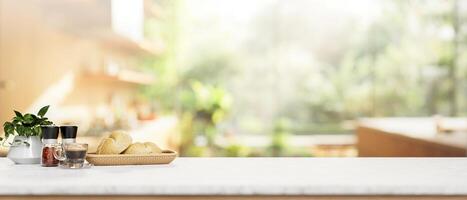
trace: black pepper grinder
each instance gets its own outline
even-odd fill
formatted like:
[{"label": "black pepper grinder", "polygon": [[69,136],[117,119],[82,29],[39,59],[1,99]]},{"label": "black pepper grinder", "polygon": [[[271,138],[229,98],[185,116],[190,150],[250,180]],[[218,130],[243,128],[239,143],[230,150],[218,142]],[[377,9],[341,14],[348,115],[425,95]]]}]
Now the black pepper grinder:
[{"label": "black pepper grinder", "polygon": [[75,143],[76,143],[77,132],[78,128],[77,126],[60,126],[61,137],[62,139],[62,144]]},{"label": "black pepper grinder", "polygon": [[51,125],[52,126],[41,126],[42,136],[42,148],[41,161],[41,165],[44,167],[54,167],[58,166],[59,161],[54,157],[54,153],[55,149],[58,144],[57,138],[58,138],[59,131],[59,127]]},{"label": "black pepper grinder", "polygon": [[[78,128],[77,126],[71,126],[65,125],[67,126],[60,126],[61,138],[61,145],[69,144],[70,143],[76,143],[77,132]],[[61,167],[68,164],[64,161],[60,161],[59,163]]]}]

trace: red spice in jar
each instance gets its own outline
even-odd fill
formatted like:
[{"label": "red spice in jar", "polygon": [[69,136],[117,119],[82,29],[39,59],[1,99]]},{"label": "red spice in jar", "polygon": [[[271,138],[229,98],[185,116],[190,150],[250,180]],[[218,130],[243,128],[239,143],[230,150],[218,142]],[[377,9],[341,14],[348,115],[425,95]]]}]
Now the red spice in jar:
[{"label": "red spice in jar", "polygon": [[43,167],[54,167],[58,166],[59,161],[54,157],[54,153],[55,149],[54,147],[43,147],[42,152],[42,158],[41,163]]}]

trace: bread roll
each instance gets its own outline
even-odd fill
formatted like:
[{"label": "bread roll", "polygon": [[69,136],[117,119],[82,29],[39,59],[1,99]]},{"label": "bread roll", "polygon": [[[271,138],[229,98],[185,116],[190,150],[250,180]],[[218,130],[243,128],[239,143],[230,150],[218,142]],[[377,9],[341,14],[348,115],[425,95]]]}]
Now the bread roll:
[{"label": "bread roll", "polygon": [[102,140],[97,149],[97,154],[118,154],[122,153],[125,149],[129,147],[132,142],[132,138],[124,131],[115,131],[111,133],[109,137]]},{"label": "bread roll", "polygon": [[154,143],[150,142],[146,142],[144,143],[147,148],[149,147],[151,149],[151,153],[162,153],[162,150]]},{"label": "bread roll", "polygon": [[138,142],[129,146],[123,153],[126,154],[149,154],[162,153],[162,150],[155,144],[151,142],[140,143]]},{"label": "bread roll", "polygon": [[150,152],[150,150],[146,148],[146,146],[142,143],[137,142],[137,143],[132,144],[122,153],[125,154],[149,154]]}]

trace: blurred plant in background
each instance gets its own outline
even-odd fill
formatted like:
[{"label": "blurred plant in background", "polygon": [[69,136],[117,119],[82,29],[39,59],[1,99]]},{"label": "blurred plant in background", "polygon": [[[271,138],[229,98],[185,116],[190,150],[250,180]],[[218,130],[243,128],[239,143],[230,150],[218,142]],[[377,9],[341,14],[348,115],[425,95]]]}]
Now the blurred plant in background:
[{"label": "blurred plant in background", "polygon": [[283,156],[288,146],[287,140],[290,135],[291,134],[287,131],[289,130],[290,123],[288,120],[284,119],[280,119],[276,121],[274,129],[272,135],[272,140],[270,148],[271,150],[272,156]]},{"label": "blurred plant in background", "polygon": [[[374,1],[356,1],[350,8],[336,0],[332,1],[258,1],[208,2],[175,0],[177,1],[154,1],[164,7],[161,17],[146,21],[146,34],[166,41],[167,51],[158,57],[142,59],[142,65],[157,76],[155,85],[142,89],[143,96],[153,102],[158,111],[179,116],[182,155],[200,156],[215,155],[237,156],[290,155],[311,155],[307,150],[290,148],[289,139],[295,135],[330,134],[352,134],[351,121],[361,117],[412,116],[427,116],[437,114],[453,116],[466,115],[466,98],[467,60],[464,51],[466,33],[460,29],[465,22],[456,0],[444,1],[400,1],[396,0]],[[262,149],[250,147],[234,140],[219,146],[216,138],[228,135],[266,135],[272,141]],[[331,15],[334,23],[327,21]],[[235,11],[240,9],[244,11],[240,14]]]},{"label": "blurred plant in background", "polygon": [[[205,85],[198,81],[193,81],[190,85],[190,87],[180,91],[180,97],[182,117],[184,120],[181,122],[191,124],[191,128],[185,128],[182,133],[183,137],[185,138],[182,147],[189,149],[193,147],[190,145],[199,146],[206,146],[209,148],[215,148],[215,143],[216,135],[218,135],[220,130],[216,126],[223,121],[229,112],[231,104],[231,98],[223,88]],[[201,140],[206,142],[196,142],[196,140]],[[185,123],[180,126],[187,126]]]}]

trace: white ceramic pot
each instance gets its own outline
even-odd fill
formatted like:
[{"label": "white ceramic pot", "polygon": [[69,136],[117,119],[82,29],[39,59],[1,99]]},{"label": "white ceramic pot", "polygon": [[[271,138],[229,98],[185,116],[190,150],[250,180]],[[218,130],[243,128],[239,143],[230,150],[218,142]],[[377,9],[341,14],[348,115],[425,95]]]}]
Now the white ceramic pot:
[{"label": "white ceramic pot", "polygon": [[11,160],[16,164],[40,164],[41,158],[42,144],[41,140],[39,136],[31,136],[27,137],[23,136],[15,136],[13,143],[10,147],[7,157]]}]

